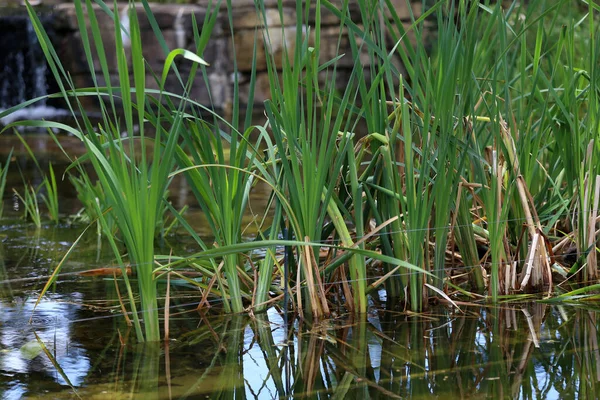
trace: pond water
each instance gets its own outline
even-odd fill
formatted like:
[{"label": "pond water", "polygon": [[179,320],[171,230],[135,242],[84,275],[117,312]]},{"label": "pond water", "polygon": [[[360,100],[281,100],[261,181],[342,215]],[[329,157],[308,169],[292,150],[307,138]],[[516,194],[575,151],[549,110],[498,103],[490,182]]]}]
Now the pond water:
[{"label": "pond water", "polygon": [[198,294],[175,286],[169,317],[171,340],[157,345],[138,345],[120,313],[112,279],[80,276],[70,273],[107,265],[109,254],[97,253],[92,238],[84,243],[64,269],[65,273],[39,305],[29,323],[36,299],[54,262],[74,239],[74,231],[66,228],[48,228],[37,234],[24,225],[12,223],[1,232],[0,255],[0,388],[5,399],[38,398],[70,399],[141,398],[169,399],[198,398],[325,398],[329,399],[414,398],[595,398],[600,394],[600,354],[598,346],[599,320],[595,309],[556,307],[532,303],[489,308],[462,307],[461,311],[439,307],[421,315],[375,311],[363,317],[342,316],[323,322],[300,321],[273,308],[264,315],[244,316],[205,315],[197,312]]},{"label": "pond water", "polygon": [[600,352],[598,346],[598,308],[574,308],[531,303],[488,308],[461,306],[461,311],[440,307],[420,315],[375,310],[363,317],[342,316],[323,322],[301,321],[274,308],[256,317],[201,314],[196,311],[199,294],[184,287],[173,286],[169,322],[171,340],[157,345],[137,345],[120,312],[112,278],[80,276],[75,272],[113,265],[108,248],[98,249],[94,235],[85,238],[63,270],[63,274],[32,314],[37,297],[53,267],[74,240],[79,231],[68,227],[45,227],[40,232],[19,220],[5,219],[0,231],[0,390],[4,399],[39,398],[71,399],[143,398],[148,399],[244,398],[257,399],[288,398],[366,399],[391,398],[596,398],[600,393]]},{"label": "pond water", "polygon": [[[112,276],[83,276],[77,272],[115,266],[108,246],[99,246],[95,232],[89,231],[64,267],[59,278],[33,312],[37,298],[53,269],[84,227],[52,224],[38,230],[19,218],[23,210],[14,211],[10,189],[23,183],[19,167],[26,181],[35,182],[37,171],[22,153],[17,150],[5,200],[5,217],[0,223],[0,391],[3,399],[114,399],[196,399],[200,398],[247,399],[304,398],[332,399],[445,398],[514,398],[533,399],[598,398],[600,392],[599,306],[580,308],[533,303],[504,305],[494,308],[460,305],[460,310],[437,306],[420,315],[374,309],[360,318],[344,314],[323,322],[302,321],[273,307],[263,316],[220,316],[217,303],[210,313],[198,313],[199,292],[172,281],[169,312],[170,341],[152,345],[139,345],[121,313]],[[27,136],[31,146],[48,159],[59,160],[56,149],[45,136]],[[61,211],[67,214],[77,212],[76,194],[66,186],[61,192]],[[169,244],[183,251],[197,251],[182,231],[169,237]],[[0,158],[14,145],[18,149],[18,141],[5,136]],[[178,202],[189,202],[182,183]],[[266,194],[258,192],[253,202],[260,204]],[[77,152],[76,144],[64,138],[71,151]],[[160,312],[164,323],[164,298]]]}]

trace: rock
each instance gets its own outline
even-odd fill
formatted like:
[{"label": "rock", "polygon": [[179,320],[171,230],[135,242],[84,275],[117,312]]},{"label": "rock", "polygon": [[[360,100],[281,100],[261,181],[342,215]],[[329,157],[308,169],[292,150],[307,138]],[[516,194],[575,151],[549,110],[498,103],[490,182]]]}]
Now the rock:
[{"label": "rock", "polygon": [[[201,55],[211,65],[206,68],[213,103],[219,107],[232,102],[232,80],[231,75],[234,71],[233,58],[235,54],[241,84],[240,101],[247,101],[249,78],[253,65],[253,53],[256,45],[257,84],[254,102],[261,103],[270,96],[268,76],[264,73],[267,69],[266,57],[272,57],[279,69],[285,56],[292,58],[297,45],[296,40],[298,29],[301,29],[303,41],[308,35],[310,45],[315,42],[314,31],[304,26],[296,27],[296,14],[295,1],[284,0],[279,11],[277,0],[265,0],[266,15],[258,16],[253,0],[230,0],[234,6],[232,13],[233,35],[232,42],[230,22],[226,11],[227,1],[223,1],[211,37]],[[196,52],[193,34],[193,19],[201,31],[211,3],[207,0],[200,0],[195,4],[151,4],[153,14],[169,49],[182,48]],[[54,26],[56,48],[65,67],[78,83],[87,82],[87,86],[91,85],[90,74],[81,42],[74,6],[71,2],[56,6]],[[338,65],[338,76],[348,76],[357,59],[366,69],[371,63],[365,46],[359,55],[352,55],[348,28],[340,28],[339,16],[323,8],[321,16],[322,30],[319,62],[323,64],[339,56]],[[157,75],[161,75],[166,55],[154,32],[142,6],[138,4],[135,9],[140,24],[144,55],[150,69]],[[117,83],[117,61],[114,50],[115,39],[112,18],[94,5],[106,51],[107,63],[112,82]],[[415,36],[411,29],[411,12],[404,0],[391,0],[398,17],[409,32],[403,40],[415,42]],[[207,87],[199,76],[190,96],[204,104],[211,103]],[[191,62],[178,58],[175,63],[184,80],[191,67]],[[167,80],[167,90],[180,94],[181,84],[172,73]],[[357,25],[361,23],[356,2],[350,2],[348,11]],[[410,6],[416,18],[421,14],[421,2],[415,2]],[[123,3],[117,10],[126,26],[126,7]],[[149,70],[146,79],[150,87],[159,87]],[[316,12],[314,6],[309,12],[309,25],[314,22]],[[93,69],[97,75],[101,75],[100,63],[95,59]],[[401,68],[399,57],[394,56],[392,61],[397,68]],[[333,0],[334,5],[342,8],[343,0]],[[392,14],[388,9],[382,17],[390,19]],[[389,36],[388,49],[396,45]],[[269,40],[265,44],[266,26]],[[344,88],[343,77],[339,87]],[[127,43],[127,36],[123,34],[123,40]]]}]

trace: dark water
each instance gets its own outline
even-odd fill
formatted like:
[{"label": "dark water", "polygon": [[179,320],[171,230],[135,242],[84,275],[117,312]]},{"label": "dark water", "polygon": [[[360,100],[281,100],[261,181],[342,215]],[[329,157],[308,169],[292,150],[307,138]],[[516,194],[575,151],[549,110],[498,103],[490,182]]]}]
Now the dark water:
[{"label": "dark water", "polygon": [[0,391],[5,399],[37,398],[134,399],[204,398],[251,399],[292,398],[361,399],[414,398],[514,398],[535,399],[599,398],[600,393],[600,351],[598,347],[598,307],[578,308],[534,304],[504,305],[497,308],[463,307],[460,311],[439,307],[421,315],[374,311],[360,319],[344,316],[322,322],[301,322],[290,315],[288,324],[277,308],[256,317],[204,315],[195,311],[200,295],[184,287],[173,286],[169,323],[172,340],[158,345],[137,345],[133,334],[120,314],[112,278],[78,276],[69,273],[110,265],[110,253],[104,249],[98,251],[94,235],[84,238],[81,246],[64,268],[64,273],[39,305],[29,324],[34,304],[47,276],[78,233],[76,229],[48,227],[40,232],[17,220],[5,220],[0,233]]}]

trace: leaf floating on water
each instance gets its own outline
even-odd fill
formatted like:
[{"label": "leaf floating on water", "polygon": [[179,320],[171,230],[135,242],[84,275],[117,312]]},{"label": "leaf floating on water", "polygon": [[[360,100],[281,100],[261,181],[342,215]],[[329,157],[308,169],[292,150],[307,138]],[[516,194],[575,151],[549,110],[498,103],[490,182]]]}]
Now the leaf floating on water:
[{"label": "leaf floating on water", "polygon": [[43,349],[40,343],[36,340],[32,340],[24,344],[20,349],[20,353],[22,357],[28,360],[32,360],[36,357],[42,353]]}]

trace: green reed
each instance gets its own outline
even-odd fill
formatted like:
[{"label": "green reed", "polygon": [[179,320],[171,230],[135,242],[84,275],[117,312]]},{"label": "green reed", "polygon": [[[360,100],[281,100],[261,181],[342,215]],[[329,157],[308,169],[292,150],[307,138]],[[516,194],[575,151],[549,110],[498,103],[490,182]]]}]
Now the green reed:
[{"label": "green reed", "polygon": [[[166,128],[162,124],[160,110],[155,114],[148,99],[145,61],[142,55],[142,44],[136,9],[132,3],[128,5],[129,31],[125,31],[121,24],[117,3],[112,4],[115,12],[111,12],[103,3],[101,7],[113,20],[115,45],[114,51],[117,56],[118,86],[112,86],[105,49],[100,32],[95,8],[89,0],[85,4],[87,17],[84,17],[84,3],[77,1],[75,7],[84,49],[95,87],[78,95],[70,78],[65,74],[48,38],[31,7],[29,11],[44,51],[61,89],[66,101],[75,103],[81,116],[76,129],[58,126],[77,135],[85,145],[88,153],[86,158],[93,166],[105,198],[105,205],[113,216],[121,238],[127,250],[129,260],[136,273],[141,302],[144,333],[141,328],[141,319],[137,314],[129,281],[125,278],[138,340],[157,341],[160,337],[158,322],[156,282],[154,278],[154,239],[157,222],[163,209],[163,200],[175,162],[175,154],[183,120],[182,105],[169,110],[174,116],[171,124]],[[98,98],[102,109],[102,122],[95,130],[79,100],[79,96],[92,96]],[[169,53],[158,87],[164,87],[166,76],[175,56],[180,55],[195,62],[204,63],[202,59],[184,50]],[[110,233],[105,216],[106,210],[97,205],[96,214],[125,273],[119,249]],[[99,59],[106,87],[99,86],[93,67],[95,58]],[[145,131],[148,127],[147,113],[153,117],[154,137],[147,137]],[[131,53],[131,63],[127,61],[124,37],[128,40],[127,48]],[[121,126],[125,128],[126,136],[121,136]],[[39,122],[38,126],[52,125]],[[91,42],[96,52],[93,56]],[[88,37],[88,27],[92,34]]]},{"label": "green reed", "polygon": [[[243,218],[248,211],[249,196],[255,179],[251,172],[255,163],[256,154],[255,145],[251,144],[250,137],[254,130],[247,117],[241,132],[237,129],[241,104],[236,101],[232,106],[232,115],[231,122],[226,122],[213,110],[209,110],[212,121],[196,117],[187,119],[183,136],[184,149],[177,154],[178,164],[185,175],[198,202],[207,218],[216,245],[225,248],[241,243],[244,229]],[[244,311],[243,297],[249,298],[250,288],[247,269],[248,264],[245,254],[232,252],[223,256],[222,267],[226,280],[221,280],[220,266],[214,264],[215,274],[223,294],[225,310],[229,312],[240,313]],[[197,53],[201,54],[210,39],[210,34],[217,19],[220,1],[214,7],[214,11],[205,21],[201,33],[194,29],[194,35]],[[250,95],[246,116],[252,115],[253,100],[252,95],[255,76],[253,72],[250,83]],[[239,94],[239,85],[236,77],[234,84],[234,95]],[[228,4],[230,26],[232,26],[231,4]],[[206,67],[201,72],[206,82],[208,82]],[[237,77],[237,65],[234,61],[234,71]],[[198,114],[204,110],[197,109]]]},{"label": "green reed", "polygon": [[[0,163],[0,197],[4,198],[4,193],[5,193],[7,177],[12,156],[14,149],[12,149],[8,154],[6,162],[2,166]],[[3,202],[0,202],[0,218],[3,216],[4,206]]]},{"label": "green reed", "polygon": [[41,213],[38,200],[38,191],[31,184],[24,183],[23,195],[14,189],[13,190],[14,194],[20,201],[23,205],[24,209],[24,213],[23,218],[27,220],[28,218],[35,225],[36,229],[40,229],[42,225],[42,220]]},{"label": "green reed", "polygon": [[[321,67],[320,47],[321,35],[321,1],[314,4],[314,23],[309,30],[295,29],[294,48],[284,47],[282,59],[275,59],[272,53],[266,58],[272,98],[264,104],[269,126],[272,130],[277,159],[271,160],[279,165],[280,174],[271,177],[274,186],[288,194],[293,218],[298,223],[289,227],[297,239],[312,242],[327,241],[326,217],[330,217],[342,244],[348,248],[354,245],[336,200],[336,184],[341,168],[353,146],[352,135],[344,133],[350,125],[350,121],[344,121],[345,110],[355,96],[353,85],[356,76],[352,76],[347,89],[338,97],[334,87],[338,74],[335,61],[331,68]],[[298,303],[297,307],[303,307],[316,316],[329,315],[329,308],[324,300],[323,281],[313,247],[299,247],[296,261],[302,281],[306,281],[304,303]],[[349,260],[349,270],[351,283],[354,290],[354,307],[361,312],[366,311],[365,277],[366,273],[364,258],[357,255]],[[298,1],[296,5],[296,27],[306,26],[311,9],[311,5]],[[280,32],[263,31],[265,46],[271,46],[271,35],[291,35],[282,28]],[[357,232],[361,232],[362,217],[356,214],[354,220]],[[359,195],[357,182],[354,178],[351,190],[352,197]],[[264,4],[259,4],[258,11],[266,19]],[[309,36],[314,37],[314,43],[309,43]]]},{"label": "green reed", "polygon": [[41,225],[41,215],[38,204],[38,196],[42,201],[46,208],[50,220],[57,224],[59,221],[59,210],[58,189],[57,182],[53,167],[51,162],[49,162],[46,171],[40,164],[37,158],[29,145],[23,136],[18,131],[14,130],[14,133],[18,138],[27,153],[30,157],[39,172],[42,176],[42,182],[38,187],[34,188],[33,186],[25,188],[25,194],[23,198],[19,197],[24,204],[26,209],[26,216],[29,215],[33,220],[38,229]]},{"label": "green reed", "polygon": [[[578,242],[580,252],[588,252],[586,276],[596,272],[593,224],[596,206],[594,162],[596,147],[588,144],[597,128],[593,72],[597,66],[581,57],[581,48],[573,39],[574,31],[587,23],[589,60],[596,60],[594,6],[588,6],[588,18],[566,20],[571,30],[563,30],[556,46],[544,46],[544,34],[558,30],[557,11],[566,3],[535,1],[525,6],[513,5],[506,10],[500,5],[459,2],[456,8],[438,3],[407,27],[396,17],[388,26],[406,73],[398,71],[380,55],[384,47],[378,40],[377,29],[360,28],[348,22],[348,29],[372,40],[362,39],[369,49],[371,72],[374,65],[380,66],[379,74],[371,76],[371,87],[360,92],[369,133],[385,135],[374,154],[384,162],[381,166],[374,165],[364,185],[375,190],[367,195],[376,220],[381,221],[394,215],[402,215],[388,238],[382,239],[383,249],[397,257],[408,257],[412,263],[424,269],[432,268],[437,278],[430,282],[440,288],[449,270],[447,262],[449,224],[456,226],[452,240],[463,257],[463,264],[470,273],[471,289],[480,292],[486,283],[492,300],[496,301],[498,295],[516,290],[542,290],[552,285],[548,232],[569,214],[579,216]],[[397,293],[408,285],[411,305],[415,311],[422,308],[423,275],[413,271],[407,281],[401,274],[397,286],[388,280],[388,293]],[[427,13],[437,12],[438,39],[431,58],[427,57],[423,36]],[[566,176],[580,200],[570,207],[562,189]],[[575,134],[575,140],[565,133],[559,142],[548,136],[557,124]],[[489,240],[488,251],[481,260],[477,251],[476,236]],[[385,113],[381,105],[385,99],[391,99],[392,111],[387,124],[382,124]],[[490,264],[487,283],[483,278],[480,266],[482,262]],[[406,40],[408,32],[416,36],[415,46]],[[563,53],[572,57],[562,63]],[[532,47],[526,37],[534,37]],[[431,254],[428,243],[434,243]]]},{"label": "green reed", "polygon": [[[553,271],[573,280],[594,280],[597,276],[596,225],[600,188],[598,153],[598,7],[591,2],[563,16],[566,0],[531,0],[527,5],[478,2],[437,2],[405,21],[396,14],[391,2],[356,1],[358,15],[350,15],[347,1],[340,6],[327,0],[295,3],[295,30],[285,27],[268,28],[265,2],[256,2],[256,13],[265,25],[257,27],[246,119],[241,121],[240,85],[233,53],[234,93],[230,119],[222,116],[214,105],[201,105],[188,97],[195,78],[208,82],[209,68],[201,58],[216,25],[220,3],[210,6],[201,29],[193,23],[195,52],[168,49],[148,2],[142,2],[144,11],[167,59],[156,91],[148,88],[136,7],[128,5],[129,31],[125,31],[119,14],[100,1],[97,8],[90,1],[74,3],[93,88],[75,88],[31,7],[30,16],[62,95],[77,118],[75,128],[46,121],[24,121],[18,125],[61,129],[80,137],[89,153],[73,165],[90,161],[97,175],[104,202],[88,202],[122,266],[120,240],[137,275],[145,332],[136,313],[134,319],[139,340],[158,340],[156,273],[174,272],[185,265],[203,273],[203,279],[187,281],[223,299],[226,312],[261,311],[286,288],[293,297],[297,310],[319,317],[330,315],[327,289],[357,314],[367,312],[368,296],[384,284],[390,308],[403,301],[415,313],[426,309],[429,297],[448,297],[454,293],[484,296],[496,302],[522,292],[555,293]],[[207,245],[187,220],[164,201],[170,180],[176,175],[185,176],[213,234],[215,246]],[[155,256],[154,245],[156,227],[166,208],[198,244],[198,254]],[[253,98],[257,76],[258,47],[264,48],[271,98],[264,103],[265,125],[252,126]],[[256,240],[245,239],[243,217],[249,211],[250,193],[258,183],[273,191],[268,202],[274,215],[255,215]],[[164,92],[164,83],[177,55],[195,63],[185,81],[176,70],[182,93]],[[324,11],[337,18],[333,59],[324,59]],[[108,15],[114,25],[115,49],[104,47],[96,12]],[[97,98],[102,111],[101,122],[93,127],[80,98]],[[117,54],[118,85],[112,85],[107,51]],[[570,266],[553,256],[570,251],[573,243],[578,261]],[[233,2],[227,2],[227,15],[234,41]],[[286,247],[289,271],[285,269],[276,248]],[[429,44],[428,33],[434,23],[437,27],[437,41]],[[126,282],[132,312],[136,306],[131,286]],[[35,99],[1,113],[0,117],[40,99]],[[257,260],[254,250],[265,249],[267,255]],[[277,4],[282,21],[287,8]],[[46,189],[56,185],[51,173]],[[343,74],[346,78],[342,87],[335,84]],[[281,41],[282,52],[270,51]],[[94,183],[84,178],[82,184],[93,187]],[[341,45],[348,31],[347,49]],[[96,76],[95,59],[102,73]]]}]

